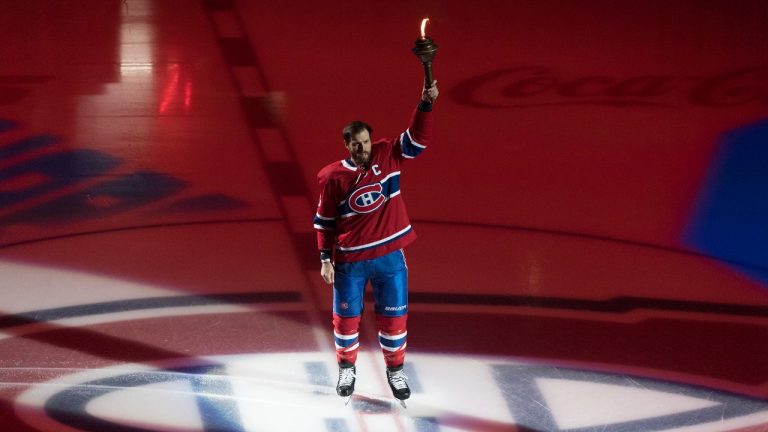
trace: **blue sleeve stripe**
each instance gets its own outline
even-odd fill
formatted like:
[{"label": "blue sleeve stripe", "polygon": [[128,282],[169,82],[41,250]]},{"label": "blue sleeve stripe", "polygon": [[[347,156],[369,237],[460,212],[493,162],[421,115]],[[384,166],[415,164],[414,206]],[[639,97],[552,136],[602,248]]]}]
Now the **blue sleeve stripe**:
[{"label": "blue sleeve stripe", "polygon": [[419,155],[426,147],[426,146],[420,144],[413,141],[408,130],[401,135],[400,140],[402,153],[403,157],[411,159]]},{"label": "blue sleeve stripe", "polygon": [[315,228],[320,229],[335,229],[336,225],[336,219],[330,219],[322,218],[316,215],[313,222]]}]

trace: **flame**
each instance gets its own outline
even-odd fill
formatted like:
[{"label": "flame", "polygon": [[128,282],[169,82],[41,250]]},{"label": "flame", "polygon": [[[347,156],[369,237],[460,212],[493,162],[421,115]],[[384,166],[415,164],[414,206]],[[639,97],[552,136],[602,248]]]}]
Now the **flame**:
[{"label": "flame", "polygon": [[429,20],[429,18],[424,18],[421,23],[421,38],[424,39],[426,38],[426,34],[425,31],[427,23]]}]

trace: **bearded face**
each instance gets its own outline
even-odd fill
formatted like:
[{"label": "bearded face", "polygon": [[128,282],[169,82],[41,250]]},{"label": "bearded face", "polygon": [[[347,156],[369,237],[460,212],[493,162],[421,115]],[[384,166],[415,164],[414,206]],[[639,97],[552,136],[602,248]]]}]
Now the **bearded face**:
[{"label": "bearded face", "polygon": [[359,166],[364,165],[370,160],[371,148],[371,140],[369,132],[367,130],[363,130],[352,137],[348,143],[344,143],[347,148],[354,163]]}]

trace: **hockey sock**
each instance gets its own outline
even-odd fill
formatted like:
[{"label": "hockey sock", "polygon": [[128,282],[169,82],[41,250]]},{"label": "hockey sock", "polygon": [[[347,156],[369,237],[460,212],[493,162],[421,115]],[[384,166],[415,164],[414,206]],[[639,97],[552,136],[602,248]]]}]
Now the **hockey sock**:
[{"label": "hockey sock", "polygon": [[389,368],[404,364],[405,353],[407,344],[407,333],[406,328],[407,314],[397,317],[388,317],[377,314],[376,319],[379,330],[379,340],[386,364]]},{"label": "hockey sock", "polygon": [[361,317],[344,317],[334,314],[333,319],[335,345],[337,356],[337,362],[341,364],[342,362],[354,365],[356,361],[359,345],[359,336],[358,329]]}]

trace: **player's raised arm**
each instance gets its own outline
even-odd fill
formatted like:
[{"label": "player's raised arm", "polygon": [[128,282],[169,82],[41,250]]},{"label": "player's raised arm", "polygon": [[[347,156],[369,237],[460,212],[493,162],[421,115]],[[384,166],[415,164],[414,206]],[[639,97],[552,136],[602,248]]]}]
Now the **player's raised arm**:
[{"label": "player's raised arm", "polygon": [[434,81],[431,87],[423,89],[420,102],[417,108],[414,112],[408,129],[400,135],[399,141],[400,155],[405,159],[413,159],[422,153],[432,141],[432,107],[439,94],[437,86],[437,81]]}]

